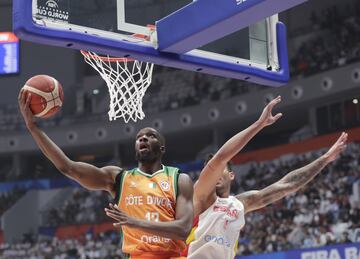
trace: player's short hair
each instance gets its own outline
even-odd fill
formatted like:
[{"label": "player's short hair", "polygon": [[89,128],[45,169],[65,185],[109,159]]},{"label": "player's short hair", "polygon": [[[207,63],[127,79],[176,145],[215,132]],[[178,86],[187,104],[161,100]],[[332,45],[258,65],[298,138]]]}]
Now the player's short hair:
[{"label": "player's short hair", "polygon": [[[214,154],[210,153],[205,160],[204,165],[205,166],[214,156]],[[234,171],[232,170],[232,166],[231,162],[227,162],[227,170],[230,172]]]},{"label": "player's short hair", "polygon": [[163,146],[165,146],[166,143],[165,138],[162,134],[162,132],[161,134],[158,130],[157,133],[158,131],[158,136],[160,141]]}]

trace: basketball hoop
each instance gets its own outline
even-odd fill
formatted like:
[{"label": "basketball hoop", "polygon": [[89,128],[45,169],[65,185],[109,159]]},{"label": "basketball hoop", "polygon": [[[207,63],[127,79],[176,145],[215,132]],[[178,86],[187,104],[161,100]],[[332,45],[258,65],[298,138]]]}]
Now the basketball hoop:
[{"label": "basketball hoop", "polygon": [[[81,50],[81,52],[86,62],[94,68],[101,76],[105,81],[107,85],[110,97],[110,102],[108,115],[110,121],[123,118],[126,124],[131,120],[135,122],[139,119],[142,120],[145,116],[145,115],[142,109],[142,101],[147,89],[151,83],[154,64],[140,61],[128,58],[119,58],[107,56],[101,56],[93,52]],[[150,40],[150,36],[135,34],[132,37],[145,40]],[[149,25],[150,30],[154,30],[154,26]]]}]

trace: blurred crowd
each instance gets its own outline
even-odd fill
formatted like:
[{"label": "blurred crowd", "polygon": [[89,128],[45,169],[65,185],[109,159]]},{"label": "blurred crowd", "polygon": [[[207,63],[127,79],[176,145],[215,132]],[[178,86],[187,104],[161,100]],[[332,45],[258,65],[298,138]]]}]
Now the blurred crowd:
[{"label": "blurred crowd", "polygon": [[120,234],[114,231],[114,232],[103,233],[95,237],[88,235],[85,236],[81,239],[77,240],[71,239],[63,240],[59,240],[55,238],[51,239],[46,239],[36,242],[29,241],[24,243],[11,245],[7,244],[0,245],[0,258],[42,259],[88,259],[92,258],[113,259],[124,259],[123,255],[120,248]]},{"label": "blurred crowd", "polygon": [[304,38],[302,43],[294,53],[289,53],[292,57],[290,60],[290,68],[292,76],[308,76],[319,72],[324,71],[345,65],[360,60],[360,2],[356,1],[352,6],[348,6],[342,10],[336,6],[326,9],[320,14],[313,12],[311,16],[312,24],[311,32]]},{"label": "blurred crowd", "polygon": [[104,214],[104,207],[108,206],[109,202],[113,202],[111,198],[107,193],[98,191],[92,192],[82,189],[75,189],[70,197],[64,201],[64,202],[60,207],[56,207],[49,210],[44,213],[45,221],[47,226],[56,226],[76,224],[91,223],[102,222],[110,219]]},{"label": "blurred crowd", "polygon": [[227,78],[218,77],[199,73],[194,73],[166,68],[162,68],[158,73],[154,75],[154,79],[152,85],[149,89],[149,94],[144,97],[144,111],[147,113],[152,113],[179,109],[185,107],[197,105],[210,102],[214,102],[227,99],[239,95],[265,88],[266,87],[243,81]]}]

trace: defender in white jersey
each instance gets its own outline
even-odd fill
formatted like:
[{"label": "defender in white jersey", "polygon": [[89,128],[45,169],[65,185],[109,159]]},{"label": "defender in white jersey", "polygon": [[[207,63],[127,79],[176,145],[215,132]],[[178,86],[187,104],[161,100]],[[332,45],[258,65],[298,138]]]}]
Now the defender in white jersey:
[{"label": "defender in white jersey", "polygon": [[245,214],[266,206],[284,197],[289,194],[297,191],[309,182],[329,163],[334,160],[346,147],[347,134],[343,133],[327,153],[308,165],[289,173],[279,181],[259,191],[250,191],[234,196],[230,196],[230,189],[231,183],[234,178],[234,174],[228,164],[231,158],[241,150],[251,138],[255,136],[261,129],[276,122],[282,115],[280,113],[272,117],[272,108],[281,101],[281,97],[277,97],[265,107],[259,120],[243,131],[233,137],[223,145],[220,149],[206,164],[200,175],[198,180],[194,187],[194,194],[193,198],[195,217],[193,229],[187,241],[188,248],[183,255],[190,259],[231,259],[235,257],[237,246],[237,242],[240,231],[245,224]]}]

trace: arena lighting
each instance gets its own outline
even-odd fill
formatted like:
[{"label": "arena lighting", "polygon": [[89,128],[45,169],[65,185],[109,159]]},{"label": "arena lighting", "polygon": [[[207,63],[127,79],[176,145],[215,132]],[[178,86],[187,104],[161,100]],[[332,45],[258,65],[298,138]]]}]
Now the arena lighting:
[{"label": "arena lighting", "polygon": [[358,104],[358,99],[354,98],[353,100],[353,104]]},{"label": "arena lighting", "polygon": [[99,90],[98,89],[94,89],[93,92],[94,96],[95,95],[99,94]]}]

